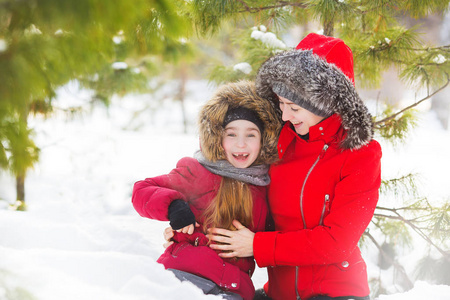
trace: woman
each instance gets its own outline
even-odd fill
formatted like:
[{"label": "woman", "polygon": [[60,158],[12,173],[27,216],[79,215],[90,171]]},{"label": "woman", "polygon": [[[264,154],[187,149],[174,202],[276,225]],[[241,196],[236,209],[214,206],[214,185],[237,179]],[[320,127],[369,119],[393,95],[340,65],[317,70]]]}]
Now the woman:
[{"label": "woman", "polygon": [[223,258],[254,256],[259,267],[268,267],[268,281],[260,293],[274,299],[369,299],[369,291],[366,266],[358,247],[358,242],[372,218],[378,198],[378,190],[381,182],[380,173],[381,147],[373,138],[373,126],[371,116],[354,88],[353,61],[351,50],[339,39],[310,33],[294,50],[281,53],[269,59],[260,68],[256,82],[257,89],[260,96],[278,103],[285,123],[279,137],[278,146],[280,161],[272,165],[270,171],[271,181],[268,194],[269,206],[275,226],[274,231],[253,233],[236,221],[234,223],[238,230],[233,232],[217,228],[211,229],[209,237],[214,241],[226,244],[210,244],[214,250],[228,251],[220,254]]}]

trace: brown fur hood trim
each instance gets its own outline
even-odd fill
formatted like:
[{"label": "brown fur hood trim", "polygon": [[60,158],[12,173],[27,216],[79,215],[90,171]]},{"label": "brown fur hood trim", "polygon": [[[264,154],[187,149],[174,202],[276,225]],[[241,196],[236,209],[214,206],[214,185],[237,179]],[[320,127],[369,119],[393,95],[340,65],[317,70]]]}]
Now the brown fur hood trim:
[{"label": "brown fur hood trim", "polygon": [[201,108],[198,121],[201,150],[206,159],[213,161],[222,160],[226,158],[222,145],[222,138],[224,130],[223,125],[224,119],[228,109],[241,106],[256,111],[259,117],[264,124],[264,131],[262,137],[262,143],[261,152],[254,164],[269,164],[275,162],[278,156],[276,147],[279,133],[281,129],[281,120],[280,116],[275,109],[273,103],[258,96],[253,82],[247,81],[241,81],[236,83],[230,83],[220,86],[211,99]]}]

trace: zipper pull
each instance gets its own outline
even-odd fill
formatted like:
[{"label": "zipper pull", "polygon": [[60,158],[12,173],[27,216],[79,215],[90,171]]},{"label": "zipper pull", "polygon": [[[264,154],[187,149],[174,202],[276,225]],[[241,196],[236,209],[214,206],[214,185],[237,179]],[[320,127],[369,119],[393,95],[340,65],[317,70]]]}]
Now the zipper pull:
[{"label": "zipper pull", "polygon": [[326,194],[325,197],[324,202],[320,219],[319,224],[319,225],[323,225],[323,221],[325,214],[329,209],[330,198],[329,194]]},{"label": "zipper pull", "polygon": [[325,208],[327,212],[329,209],[330,202],[330,198],[329,194],[326,194],[325,197]]},{"label": "zipper pull", "polygon": [[320,159],[322,159],[324,157],[325,153],[329,147],[327,144],[325,144],[322,150],[320,155]]}]

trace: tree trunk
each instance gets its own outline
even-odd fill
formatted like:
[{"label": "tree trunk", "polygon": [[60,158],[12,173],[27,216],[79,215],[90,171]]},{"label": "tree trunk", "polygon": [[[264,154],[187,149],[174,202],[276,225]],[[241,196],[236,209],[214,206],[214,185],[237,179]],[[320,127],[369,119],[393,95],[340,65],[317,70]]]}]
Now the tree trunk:
[{"label": "tree trunk", "polygon": [[333,17],[324,21],[324,35],[332,37],[334,34],[334,19]]},{"label": "tree trunk", "polygon": [[17,175],[16,178],[16,204],[14,205],[16,210],[19,211],[24,211],[26,210],[25,197],[25,175]]},{"label": "tree trunk", "polygon": [[16,178],[16,200],[25,202],[25,176],[23,175],[17,175]]}]

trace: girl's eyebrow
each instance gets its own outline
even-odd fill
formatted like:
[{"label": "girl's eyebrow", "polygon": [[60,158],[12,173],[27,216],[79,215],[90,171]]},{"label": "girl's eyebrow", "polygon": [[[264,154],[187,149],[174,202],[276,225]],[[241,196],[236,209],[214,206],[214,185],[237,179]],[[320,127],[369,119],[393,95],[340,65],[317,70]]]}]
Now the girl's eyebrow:
[{"label": "girl's eyebrow", "polygon": [[[260,131],[256,128],[249,127],[245,129],[247,130],[245,131],[251,131],[255,130],[256,131]],[[236,127],[228,127],[224,129],[226,130],[224,131],[229,130],[238,130],[238,128]]]},{"label": "girl's eyebrow", "polygon": [[247,128],[247,131],[255,131],[259,132],[260,131],[256,128]]}]

